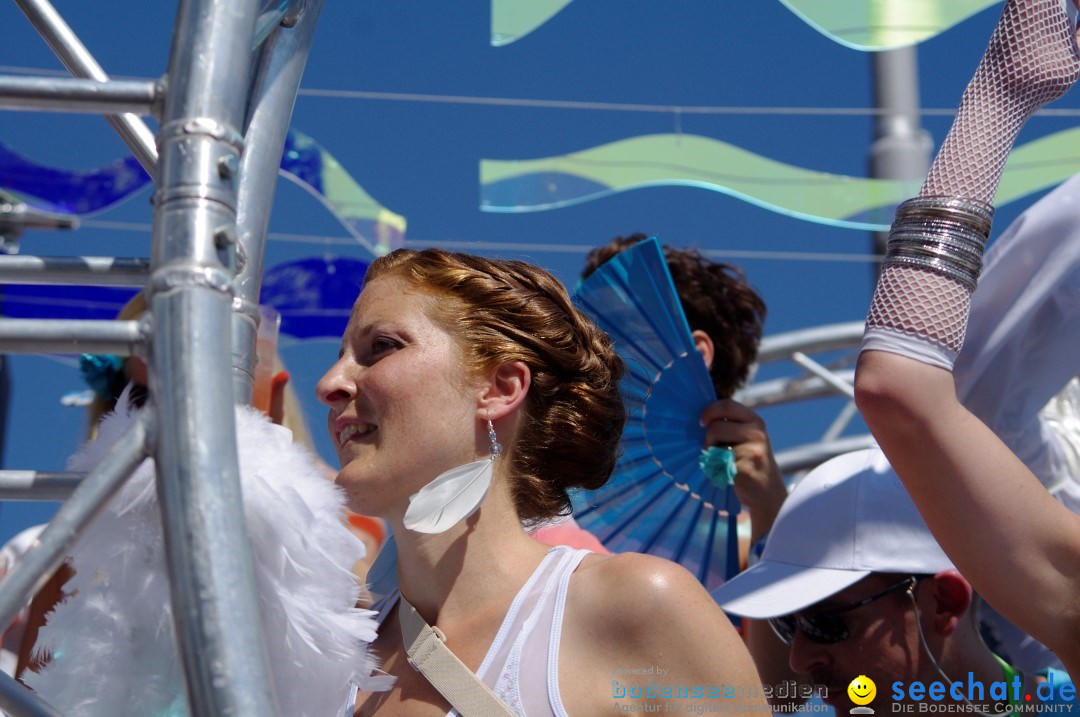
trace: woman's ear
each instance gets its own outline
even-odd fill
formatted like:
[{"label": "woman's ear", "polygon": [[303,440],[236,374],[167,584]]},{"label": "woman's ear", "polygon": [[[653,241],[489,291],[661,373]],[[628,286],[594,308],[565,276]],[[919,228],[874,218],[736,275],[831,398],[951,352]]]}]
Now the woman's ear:
[{"label": "woman's ear", "polygon": [[478,404],[478,412],[481,418],[494,421],[511,413],[524,401],[531,383],[531,369],[522,361],[517,360],[503,362],[494,372],[484,385]]},{"label": "woman's ear", "polygon": [[697,349],[703,356],[707,369],[711,369],[715,354],[715,347],[711,338],[706,332],[699,330],[694,330],[691,334]]}]

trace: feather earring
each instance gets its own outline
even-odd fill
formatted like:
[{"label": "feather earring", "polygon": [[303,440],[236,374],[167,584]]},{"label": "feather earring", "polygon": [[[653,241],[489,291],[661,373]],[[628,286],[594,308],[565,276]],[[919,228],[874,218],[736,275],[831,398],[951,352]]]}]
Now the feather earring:
[{"label": "feather earring", "polygon": [[416,532],[432,534],[444,532],[462,520],[473,514],[485,498],[492,479],[494,462],[504,449],[498,441],[492,422],[487,420],[490,454],[489,458],[459,466],[443,473],[410,497],[404,520],[405,527]]}]

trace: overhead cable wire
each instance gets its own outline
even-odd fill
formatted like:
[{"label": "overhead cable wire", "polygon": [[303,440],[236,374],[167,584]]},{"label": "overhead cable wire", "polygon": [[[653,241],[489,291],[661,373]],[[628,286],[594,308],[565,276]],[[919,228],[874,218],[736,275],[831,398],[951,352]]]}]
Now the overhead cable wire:
[{"label": "overhead cable wire", "polygon": [[[301,87],[297,96],[327,99],[343,99],[505,107],[669,114],[777,116],[837,116],[870,117],[885,114],[888,110],[870,107],[725,106],[657,104],[497,97],[395,92]],[[66,76],[66,72],[40,68],[0,65],[0,73]],[[1080,108],[1041,109],[1034,115],[1040,117],[1080,117]],[[921,108],[918,113],[924,116],[953,117],[957,108]],[[121,78],[116,79],[147,79],[145,78]]]},{"label": "overhead cable wire", "polygon": [[[450,249],[576,254],[585,255],[595,247],[586,244],[518,242],[471,241],[467,240],[406,238],[405,244],[412,247],[430,247]],[[702,253],[711,258],[734,258],[762,260],[880,263],[881,257],[876,255],[860,253],[784,251],[728,249],[702,249]],[[335,246],[359,246],[353,238],[342,236],[319,235],[271,232],[267,234],[268,241]],[[149,223],[96,220],[83,220],[81,227],[105,230],[150,233],[153,226]]]}]

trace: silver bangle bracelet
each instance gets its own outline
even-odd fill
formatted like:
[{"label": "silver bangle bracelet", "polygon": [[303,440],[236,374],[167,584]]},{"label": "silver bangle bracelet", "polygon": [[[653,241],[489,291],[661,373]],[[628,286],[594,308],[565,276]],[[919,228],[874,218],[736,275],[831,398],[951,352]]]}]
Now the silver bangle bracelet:
[{"label": "silver bangle bracelet", "polygon": [[934,218],[917,218],[901,217],[896,220],[892,226],[893,230],[901,229],[926,233],[964,237],[980,243],[985,243],[987,235],[972,228],[968,225],[954,219]]},{"label": "silver bangle bracelet", "polygon": [[956,251],[981,256],[985,242],[980,236],[970,233],[940,231],[940,228],[928,229],[922,226],[913,227],[901,226],[894,226],[889,236],[889,240],[896,243],[909,242],[939,243],[955,248]]},{"label": "silver bangle bracelet", "polygon": [[977,277],[973,277],[971,273],[963,270],[948,261],[937,258],[901,256],[888,257],[882,267],[897,266],[903,266],[930,271],[953,280],[965,287],[970,292],[974,292],[977,285]]},{"label": "silver bangle bracelet", "polygon": [[940,246],[919,246],[907,244],[894,247],[886,254],[886,262],[889,258],[900,256],[918,257],[922,256],[936,258],[956,264],[958,268],[971,273],[976,277],[981,272],[982,266],[981,258],[975,258],[968,256],[959,256]]},{"label": "silver bangle bracelet", "polygon": [[938,217],[960,222],[982,235],[988,238],[992,223],[994,211],[991,205],[975,200],[954,197],[920,196],[905,201],[897,208],[897,219],[907,219],[913,217]]},{"label": "silver bangle bracelet", "polygon": [[903,263],[909,265],[918,265],[948,275],[974,290],[982,267],[981,257],[959,256],[951,252],[947,246],[939,245],[920,246],[909,243],[890,244],[882,266]]},{"label": "silver bangle bracelet", "polygon": [[954,268],[953,274],[966,277],[965,283],[975,283],[981,271],[981,262],[976,263],[960,260],[945,253],[929,249],[906,247],[904,249],[890,253],[884,264],[896,263],[893,261],[901,258],[915,261],[922,261],[935,266],[944,263]]},{"label": "silver bangle bracelet", "polygon": [[955,245],[945,241],[935,241],[931,238],[917,237],[899,237],[890,239],[887,248],[886,256],[909,253],[934,255],[953,259],[959,263],[972,268],[977,271],[981,271],[982,261],[982,253],[976,249]]}]

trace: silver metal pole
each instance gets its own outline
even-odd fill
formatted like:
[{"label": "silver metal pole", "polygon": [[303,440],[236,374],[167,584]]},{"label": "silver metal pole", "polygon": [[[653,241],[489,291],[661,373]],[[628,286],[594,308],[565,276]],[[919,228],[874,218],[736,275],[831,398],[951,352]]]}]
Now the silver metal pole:
[{"label": "silver metal pole", "polygon": [[66,472],[45,472],[14,470],[0,471],[0,501],[62,501],[68,498],[83,480],[85,474]]},{"label": "silver metal pole", "polygon": [[235,398],[238,403],[250,403],[252,399],[256,333],[265,244],[282,151],[298,89],[323,4],[323,0],[309,0],[305,3],[280,2],[277,9],[284,11],[296,5],[303,6],[303,10],[291,28],[280,27],[264,47],[256,73],[252,98],[249,108],[245,141],[248,149],[241,159],[237,206],[239,246],[245,260],[236,280],[237,292],[234,303],[232,360]]},{"label": "silver metal pole", "polygon": [[842,348],[851,348],[859,345],[865,325],[862,321],[835,324],[795,331],[764,338],[761,343],[758,356],[759,364],[790,357],[796,350],[806,353],[814,353]]},{"label": "silver metal pole", "polygon": [[4,673],[0,672],[0,709],[6,712],[12,717],[63,717],[58,712],[42,700],[33,692]]},{"label": "silver metal pole", "polygon": [[[837,396],[835,388],[818,377],[796,376],[755,383],[736,392],[734,399],[752,408],[757,408],[803,400]],[[831,371],[839,380],[850,384],[854,379],[854,369],[839,370],[833,369]]]},{"label": "silver metal pole", "polygon": [[[870,176],[879,179],[918,180],[925,176],[929,168],[932,140],[920,124],[920,108],[916,46],[871,53],[875,106],[879,110],[875,122],[875,138],[869,153]],[[874,252],[884,254],[888,236],[886,232],[874,233]]]},{"label": "silver metal pole", "polygon": [[[18,6],[57,56],[73,76],[101,81],[109,80],[108,76],[60,15],[47,0],[14,0]],[[143,167],[152,177],[156,177],[157,155],[154,134],[137,115],[128,113],[106,117]]]},{"label": "silver metal pole", "polygon": [[0,318],[0,352],[9,353],[106,353],[126,356],[139,353],[146,340],[148,324],[138,321],[100,321],[57,319],[14,319]]},{"label": "silver metal pole", "polygon": [[232,287],[231,257],[236,234],[236,177],[241,149],[240,128],[248,91],[256,5],[254,0],[181,0],[170,57],[162,126],[159,133],[160,169],[155,201],[150,306],[157,330],[152,341],[150,384],[160,428],[156,451],[158,488],[164,523],[165,548],[171,576],[171,596],[190,709],[196,715],[262,716],[278,714],[257,605],[253,568],[240,492],[230,364]]},{"label": "silver metal pole", "polygon": [[153,420],[144,412],[138,416],[122,438],[111,448],[97,468],[90,472],[40,535],[36,543],[0,581],[0,625],[9,625],[18,613],[43,586],[63,561],[83,529],[101,510],[147,456],[148,436],[152,433]]},{"label": "silver metal pole", "polygon": [[80,113],[111,114],[127,112],[148,115],[155,114],[160,91],[159,83],[147,81],[124,81],[112,80],[105,82],[88,79],[79,79],[0,76],[0,108],[16,110],[54,111]]},{"label": "silver metal pole", "polygon": [[80,225],[77,216],[43,210],[31,206],[0,190],[0,238],[7,234],[9,239],[16,237],[25,229],[71,229],[76,228]]},{"label": "silver metal pole", "polygon": [[65,284],[107,286],[144,286],[149,274],[149,260],[140,258],[90,257],[41,257],[25,255],[0,256],[0,282],[11,284]]},{"label": "silver metal pole", "polygon": [[836,392],[853,400],[855,396],[853,382],[844,382],[826,367],[815,361],[799,350],[792,354],[791,360],[809,373],[821,379],[833,388]]}]

